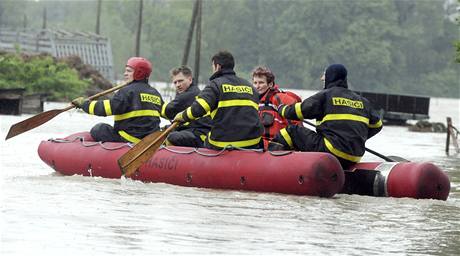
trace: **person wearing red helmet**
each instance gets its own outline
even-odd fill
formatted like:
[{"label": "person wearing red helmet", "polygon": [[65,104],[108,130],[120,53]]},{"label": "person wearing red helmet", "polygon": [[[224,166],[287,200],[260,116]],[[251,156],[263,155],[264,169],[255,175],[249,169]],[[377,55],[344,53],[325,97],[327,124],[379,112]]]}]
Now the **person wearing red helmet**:
[{"label": "person wearing red helmet", "polygon": [[262,136],[264,144],[264,149],[268,149],[268,144],[281,129],[286,127],[291,124],[303,126],[301,121],[289,120],[280,116],[277,111],[278,106],[293,104],[297,102],[301,102],[301,98],[293,92],[285,91],[280,90],[278,85],[275,82],[275,75],[268,67],[258,66],[252,71],[252,82],[259,94],[260,101],[259,102],[259,116],[264,128]]},{"label": "person wearing red helmet", "polygon": [[147,59],[140,57],[133,57],[127,60],[124,73],[124,80],[130,84],[118,91],[111,99],[105,100],[98,100],[88,101],[81,97],[75,99],[71,102],[75,107],[80,108],[88,114],[100,116],[114,116],[114,126],[104,123],[96,124],[90,131],[91,135],[95,141],[110,142],[127,142],[136,143],[149,134],[159,130],[161,108],[164,102],[159,92],[148,84],[148,79],[152,71],[152,65]]}]

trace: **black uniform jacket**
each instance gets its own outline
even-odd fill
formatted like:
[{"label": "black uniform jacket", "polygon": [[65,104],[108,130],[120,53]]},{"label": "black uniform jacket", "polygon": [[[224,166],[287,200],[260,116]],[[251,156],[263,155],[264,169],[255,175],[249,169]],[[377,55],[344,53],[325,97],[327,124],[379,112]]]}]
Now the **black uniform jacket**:
[{"label": "black uniform jacket", "polygon": [[183,118],[187,121],[194,120],[210,112],[212,120],[212,128],[207,138],[207,142],[214,147],[221,148],[231,145],[235,147],[257,147],[261,141],[262,127],[258,114],[258,107],[259,95],[253,86],[247,81],[241,78],[237,77],[234,71],[230,69],[222,69],[213,74],[210,78],[210,81],[190,107],[183,112]]},{"label": "black uniform jacket", "polygon": [[159,130],[161,108],[163,104],[163,99],[157,90],[144,81],[133,81],[131,84],[119,90],[110,100],[88,101],[83,104],[82,109],[89,114],[101,116],[109,116],[114,115],[114,129],[118,132],[120,136],[129,141],[135,143],[147,135],[158,130]]},{"label": "black uniform jacket", "polygon": [[281,107],[278,112],[284,117],[291,119],[301,120],[306,119],[316,119],[317,123],[316,129],[318,134],[322,135],[325,148],[334,155],[353,162],[359,162],[365,151],[365,141],[379,132],[382,128],[382,122],[377,111],[373,109],[369,101],[365,98],[347,89],[347,84],[343,80],[339,80],[327,86],[328,88],[319,92],[300,103]]},{"label": "black uniform jacket", "polygon": [[[170,102],[163,105],[161,113],[161,116],[170,120],[173,120],[176,114],[184,110],[191,105],[199,94],[200,90],[197,85],[193,82],[187,90],[179,94],[176,94],[175,98]],[[211,119],[209,115],[203,117],[193,121],[182,124],[175,130],[182,130],[187,129],[198,130],[200,134],[207,134],[211,127]]]}]

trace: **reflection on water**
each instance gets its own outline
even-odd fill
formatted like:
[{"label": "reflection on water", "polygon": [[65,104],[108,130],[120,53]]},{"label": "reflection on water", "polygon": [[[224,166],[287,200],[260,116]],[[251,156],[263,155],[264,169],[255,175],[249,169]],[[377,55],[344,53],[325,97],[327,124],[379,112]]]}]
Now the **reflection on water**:
[{"label": "reflection on water", "polygon": [[[7,141],[1,141],[1,242],[0,251],[2,255],[60,255],[64,253],[72,255],[104,255],[195,254],[298,254],[385,255],[389,254],[458,255],[460,247],[460,155],[446,156],[444,152],[445,134],[423,133],[411,133],[404,127],[385,127],[382,133],[371,139],[367,146],[383,154],[400,156],[413,161],[431,161],[446,171],[451,179],[451,192],[447,201],[384,198],[350,195],[337,195],[331,199],[286,195],[180,187],[166,184],[146,184],[128,179],[115,180],[75,176],[69,177],[56,174],[38,158],[36,151],[40,140],[62,136],[88,129],[97,122],[111,120],[89,116],[70,110],[38,128]],[[1,136],[5,136],[10,125],[27,117],[1,116]],[[364,161],[382,161],[375,156],[366,153]]]}]

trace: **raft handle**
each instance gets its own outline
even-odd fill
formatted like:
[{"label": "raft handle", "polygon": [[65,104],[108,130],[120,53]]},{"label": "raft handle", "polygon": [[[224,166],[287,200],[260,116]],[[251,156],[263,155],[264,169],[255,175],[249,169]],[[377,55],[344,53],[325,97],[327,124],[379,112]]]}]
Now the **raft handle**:
[{"label": "raft handle", "polygon": [[187,173],[186,177],[186,181],[187,183],[191,183],[192,179],[192,175],[189,173]]}]

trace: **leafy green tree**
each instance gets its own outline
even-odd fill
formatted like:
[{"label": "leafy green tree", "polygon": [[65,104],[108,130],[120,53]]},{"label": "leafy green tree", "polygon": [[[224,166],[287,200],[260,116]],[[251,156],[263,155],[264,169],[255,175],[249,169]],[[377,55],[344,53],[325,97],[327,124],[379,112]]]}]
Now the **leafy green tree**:
[{"label": "leafy green tree", "polygon": [[[203,4],[200,82],[205,82],[211,73],[209,60],[212,54],[221,49],[227,49],[233,53],[237,62],[236,71],[249,80],[251,71],[257,65],[267,65],[275,72],[277,83],[284,87],[311,89],[321,89],[319,77],[328,64],[340,62],[346,65],[349,70],[349,81],[353,89],[372,92],[459,97],[458,79],[459,69],[452,56],[455,51],[460,62],[460,44],[458,40],[458,25],[449,19],[445,0],[392,0],[316,1],[294,0],[205,0]],[[152,80],[169,81],[168,71],[181,63],[194,0],[144,0],[141,55],[151,60],[154,66]],[[30,17],[30,27],[40,28],[42,9],[47,6],[49,19],[47,23],[49,28],[92,32],[96,23],[97,1],[82,2],[77,0],[61,1],[42,0],[37,2],[19,0],[15,1],[0,1],[0,12],[0,21],[7,21],[7,26],[20,27],[23,15]],[[121,78],[126,60],[134,54],[134,46],[138,1],[124,0],[102,1],[101,34],[111,39],[116,74]],[[192,42],[189,64],[193,68],[195,47]]]},{"label": "leafy green tree", "polygon": [[64,100],[68,101],[78,96],[82,95],[90,83],[90,80],[80,80],[76,70],[69,68],[64,62],[56,61],[51,56],[47,55],[31,56],[15,54],[1,54],[0,57],[0,83],[0,88],[16,88],[20,87],[25,88],[27,93],[49,93],[48,100]]}]

